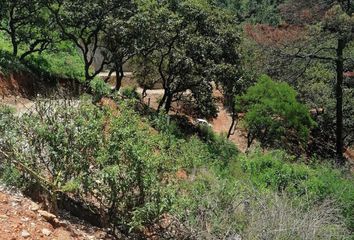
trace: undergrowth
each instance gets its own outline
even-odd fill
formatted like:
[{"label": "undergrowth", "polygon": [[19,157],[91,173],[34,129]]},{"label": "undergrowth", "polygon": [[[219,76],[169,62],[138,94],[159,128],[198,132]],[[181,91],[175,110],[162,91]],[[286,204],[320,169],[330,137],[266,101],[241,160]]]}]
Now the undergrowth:
[{"label": "undergrowth", "polygon": [[184,136],[173,121],[164,114],[141,117],[135,110],[136,100],[120,101],[116,110],[103,106],[94,106],[91,99],[81,99],[81,101],[53,100],[38,100],[34,111],[19,118],[9,108],[0,108],[0,151],[2,180],[27,190],[39,185],[49,195],[55,208],[57,198],[62,194],[72,197],[88,206],[99,215],[103,223],[118,232],[138,238],[144,238],[148,228],[162,238],[185,239],[236,239],[240,237],[244,239],[350,239],[353,228],[353,209],[354,183],[338,170],[334,170],[330,166],[310,165],[295,162],[292,157],[282,152],[263,153],[256,151],[248,155],[239,154],[236,148],[223,137],[205,129],[202,135]]}]

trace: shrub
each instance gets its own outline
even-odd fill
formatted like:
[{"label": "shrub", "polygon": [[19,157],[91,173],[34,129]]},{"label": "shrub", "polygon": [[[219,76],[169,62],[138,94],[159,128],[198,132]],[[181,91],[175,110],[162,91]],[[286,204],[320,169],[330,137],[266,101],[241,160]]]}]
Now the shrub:
[{"label": "shrub", "polygon": [[237,156],[238,152],[236,145],[229,140],[228,140],[226,136],[222,135],[220,135],[214,132],[211,127],[204,125],[200,125],[199,128],[199,135],[202,140],[208,144],[209,150],[213,155],[215,159],[218,159],[223,166],[225,166]]},{"label": "shrub", "polygon": [[134,85],[134,87],[126,87],[122,89],[122,96],[129,99],[138,99],[140,98],[138,92],[137,94],[137,89]]},{"label": "shrub", "polygon": [[[141,226],[151,221],[168,208],[169,188],[168,173],[174,169],[164,154],[159,154],[158,136],[150,135],[147,126],[143,124],[135,113],[123,106],[119,116],[113,117],[109,111],[103,111],[91,104],[86,102],[79,103],[66,101],[37,102],[35,113],[23,115],[14,127],[11,137],[14,141],[9,141],[9,146],[5,148],[1,145],[1,151],[6,152],[7,160],[20,171],[22,179],[38,184],[48,191],[54,201],[58,200],[59,193],[66,195],[68,191],[76,196],[82,202],[101,209],[102,219],[108,219],[114,226],[118,225],[127,231],[131,228],[136,230]],[[3,128],[0,134],[9,136],[9,132]],[[8,115],[1,115],[2,122],[6,120]],[[17,118],[13,117],[14,124]],[[165,182],[160,181],[165,177]],[[53,202],[53,208],[57,204]]]},{"label": "shrub", "polygon": [[248,132],[248,146],[250,146],[255,139],[258,139],[263,147],[272,146],[284,146],[284,143],[294,141],[302,143],[306,143],[310,130],[315,124],[311,118],[307,108],[296,100],[297,93],[292,87],[285,83],[278,83],[273,81],[270,77],[263,75],[260,79],[257,84],[249,88],[245,94],[237,99],[236,102],[237,108],[241,111],[246,112],[244,119]]},{"label": "shrub", "polygon": [[322,201],[325,199],[334,199],[340,208],[348,227],[354,231],[354,184],[352,179],[348,179],[342,175],[340,171],[327,166],[319,165],[310,166],[300,163],[290,163],[293,158],[281,151],[274,151],[264,154],[260,152],[256,152],[246,157],[242,157],[242,167],[244,172],[248,174],[252,182],[260,189],[271,189],[281,193],[285,193],[293,197],[300,197],[302,200],[307,199],[312,202]]},{"label": "shrub", "polygon": [[101,98],[110,94],[111,90],[108,84],[103,81],[102,79],[96,78],[90,82],[90,86],[93,91],[93,93],[94,97],[93,97],[95,102],[100,100]]},{"label": "shrub", "polygon": [[246,239],[273,239],[277,240],[290,239],[317,240],[328,239],[349,239],[350,234],[347,229],[341,216],[340,210],[334,203],[329,200],[313,205],[304,199],[295,203],[285,195],[279,196],[275,194],[256,194],[250,202],[248,209],[248,223],[243,236]]},{"label": "shrub", "polygon": [[349,239],[350,234],[346,227],[339,208],[335,202],[328,200],[316,203],[303,199],[295,198],[286,194],[279,195],[271,192],[260,192],[253,190],[252,186],[241,182],[231,178],[222,178],[211,168],[198,171],[193,181],[187,181],[183,187],[183,193],[175,205],[174,210],[179,222],[175,224],[183,230],[184,234],[183,236],[172,235],[172,238],[203,239],[287,239]]},{"label": "shrub", "polygon": [[178,139],[171,133],[175,130],[168,128],[163,128],[159,132],[149,126],[148,121],[140,117],[130,106],[129,102],[121,102],[118,112],[112,112],[108,109],[96,107],[88,100],[76,101],[56,100],[40,101],[36,103],[34,112],[25,114],[19,118],[13,115],[7,110],[1,115],[0,133],[6,140],[7,145],[2,144],[0,150],[6,153],[6,160],[13,168],[8,171],[22,182],[39,185],[49,194],[55,209],[56,201],[61,195],[74,196],[76,200],[88,206],[102,217],[102,222],[109,222],[111,227],[118,229],[126,233],[130,231],[140,231],[145,226],[153,225],[163,214],[169,211],[176,196],[176,181],[175,173],[180,169],[196,169],[215,160],[206,144],[194,137],[190,139]]}]

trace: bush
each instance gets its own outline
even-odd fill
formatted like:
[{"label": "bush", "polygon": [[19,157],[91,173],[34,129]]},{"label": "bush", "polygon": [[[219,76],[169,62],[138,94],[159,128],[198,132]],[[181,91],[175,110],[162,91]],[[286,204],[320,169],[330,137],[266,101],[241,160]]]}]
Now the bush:
[{"label": "bush", "polygon": [[122,102],[117,113],[94,106],[89,100],[79,101],[53,100],[38,101],[35,106],[35,112],[23,115],[20,119],[6,110],[0,117],[0,134],[6,139],[6,145],[2,144],[0,150],[6,154],[6,160],[12,168],[12,176],[20,178],[22,182],[39,185],[49,194],[54,208],[60,195],[75,196],[76,200],[83,203],[101,215],[102,221],[112,223],[111,227],[117,228],[126,233],[130,231],[140,231],[145,226],[153,225],[163,214],[169,211],[176,196],[176,178],[175,173],[180,169],[195,169],[216,160],[210,152],[206,144],[194,137],[190,139],[180,139],[175,137],[168,128],[159,132],[149,126],[147,121],[134,112],[128,103]]},{"label": "bush", "polygon": [[137,92],[137,88],[135,87],[126,87],[122,89],[122,96],[129,99],[139,99],[140,97],[138,93]]},{"label": "bush", "polygon": [[337,208],[336,204],[328,200],[317,204],[313,205],[304,199],[295,203],[295,205],[293,200],[285,195],[279,196],[275,194],[256,194],[249,204],[248,219],[248,223],[243,236],[247,239],[273,239],[277,240],[290,239],[317,240],[328,239],[349,239],[350,235],[345,225],[340,213],[340,209]]},{"label": "bush", "polygon": [[266,154],[256,152],[247,157],[242,157],[242,167],[244,172],[248,174],[252,182],[260,189],[271,189],[278,192],[287,194],[292,197],[299,197],[302,199],[308,199],[313,202],[322,201],[325,199],[334,199],[339,206],[348,226],[353,232],[354,228],[354,184],[352,179],[348,179],[342,175],[340,171],[327,166],[319,165],[310,166],[300,163],[290,163],[293,158],[281,151],[275,152],[274,151]]},{"label": "bush", "polygon": [[211,127],[210,127],[206,125],[200,125],[199,128],[199,135],[202,140],[208,144],[209,150],[213,155],[215,159],[218,159],[223,166],[226,166],[230,161],[234,160],[238,153],[238,149],[237,149],[236,145],[229,140],[227,138],[225,135],[220,135],[214,132]]},{"label": "bush", "polygon": [[[48,191],[54,200],[58,198],[59,193],[65,194],[69,191],[84,203],[101,208],[100,212],[106,212],[106,216],[101,216],[111,222],[122,227],[127,231],[131,228],[136,229],[154,219],[168,208],[168,200],[171,196],[169,189],[168,173],[174,169],[164,154],[159,154],[158,136],[150,135],[147,126],[143,124],[135,113],[123,107],[119,116],[110,118],[110,112],[104,111],[88,103],[83,103],[56,101],[48,102],[37,102],[35,113],[22,116],[21,121],[13,120],[14,125],[9,146],[5,148],[2,146],[1,151],[6,152],[7,160],[20,171],[22,179],[38,184]],[[9,131],[2,127],[1,135],[9,136]],[[8,115],[1,115],[2,123]],[[166,182],[161,182],[161,178],[165,178]],[[161,168],[163,162],[165,167]]]},{"label": "bush", "polygon": [[306,143],[311,128],[315,126],[314,122],[311,118],[308,109],[296,100],[297,94],[292,87],[285,83],[280,83],[274,82],[270,77],[263,75],[260,79],[257,84],[249,88],[245,94],[236,100],[236,104],[239,111],[247,112],[244,118],[248,132],[248,148],[256,138],[258,139],[263,147],[272,146],[287,146],[283,143],[295,142]]},{"label": "bush", "polygon": [[110,94],[111,90],[110,86],[101,79],[97,78],[95,78],[90,82],[90,86],[93,92],[93,96],[94,102],[96,102],[100,100],[101,98]]},{"label": "bush", "polygon": [[212,169],[204,169],[197,172],[193,181],[187,181],[183,187],[183,192],[176,204],[174,210],[179,222],[174,224],[180,227],[185,232],[183,236],[172,235],[172,238],[205,239],[281,239],[349,239],[350,234],[345,225],[340,210],[335,202],[327,200],[318,203],[314,203],[305,199],[295,198],[286,194],[279,195],[271,192],[260,192],[253,190],[252,186],[241,182],[231,178],[222,178]]}]

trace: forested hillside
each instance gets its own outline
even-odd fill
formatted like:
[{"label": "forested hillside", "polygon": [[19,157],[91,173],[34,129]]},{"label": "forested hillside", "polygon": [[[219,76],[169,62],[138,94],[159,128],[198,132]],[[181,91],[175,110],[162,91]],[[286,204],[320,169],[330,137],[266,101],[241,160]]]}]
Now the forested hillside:
[{"label": "forested hillside", "polygon": [[[54,219],[76,216],[88,232],[96,231],[108,239],[354,239],[354,15],[354,2],[335,0],[119,0],[0,0],[0,174],[1,196],[11,195],[9,188],[15,189],[39,204],[33,212],[44,210],[51,212]],[[0,238],[24,239],[50,239],[64,229],[71,239],[86,239],[84,234],[75,236],[70,225],[44,218],[53,230],[40,233],[29,222],[13,229],[0,228]],[[4,212],[0,220],[24,221]],[[6,209],[16,206],[5,201],[0,201]],[[88,239],[102,239],[96,234]]]}]

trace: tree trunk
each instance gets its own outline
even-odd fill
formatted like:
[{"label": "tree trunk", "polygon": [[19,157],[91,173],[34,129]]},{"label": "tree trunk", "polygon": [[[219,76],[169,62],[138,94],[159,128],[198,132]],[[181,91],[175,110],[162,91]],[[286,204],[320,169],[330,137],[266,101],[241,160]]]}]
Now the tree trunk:
[{"label": "tree trunk", "polygon": [[18,54],[18,47],[17,43],[15,39],[15,37],[11,37],[12,41],[13,51],[13,56],[17,56]]},{"label": "tree trunk", "polygon": [[115,69],[117,69],[116,72],[116,80],[115,91],[119,91],[121,87],[123,78],[124,78],[124,73],[123,68],[124,67],[120,66]]},{"label": "tree trunk", "polygon": [[13,56],[15,56],[15,58],[18,54],[18,43],[16,39],[16,29],[14,21],[14,15],[15,11],[14,6],[13,6],[10,12],[9,21],[9,32],[13,49]]},{"label": "tree trunk", "polygon": [[344,61],[343,56],[343,52],[346,45],[345,41],[343,39],[339,39],[338,42],[337,51],[336,70],[337,78],[335,90],[336,100],[336,158],[337,164],[342,165],[344,165],[343,148],[344,148],[343,133],[343,91],[342,87],[343,83]]},{"label": "tree trunk", "polygon": [[159,103],[157,110],[157,112],[159,112],[164,103],[165,103],[167,95],[167,91],[166,88],[163,96]]},{"label": "tree trunk", "polygon": [[18,54],[18,43],[16,39],[16,37],[15,28],[11,25],[10,24],[11,33],[10,35],[12,47],[13,48],[12,53],[13,51],[12,55],[16,57]]},{"label": "tree trunk", "polygon": [[167,95],[165,107],[166,114],[167,112],[167,115],[171,107],[173,98],[173,94],[169,92]]},{"label": "tree trunk", "polygon": [[229,139],[231,135],[233,135],[235,132],[236,125],[237,119],[237,114],[235,108],[236,107],[232,107],[232,122],[228,132],[227,138]]}]

